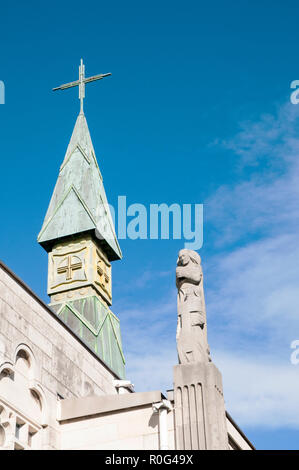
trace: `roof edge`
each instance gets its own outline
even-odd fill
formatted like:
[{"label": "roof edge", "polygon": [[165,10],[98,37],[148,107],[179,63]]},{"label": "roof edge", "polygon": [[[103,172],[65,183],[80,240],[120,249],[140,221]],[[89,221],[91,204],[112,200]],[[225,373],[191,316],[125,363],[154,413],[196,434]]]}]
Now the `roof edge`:
[{"label": "roof edge", "polygon": [[98,236],[97,233],[99,233],[96,228],[80,232],[63,236],[64,237],[50,239],[50,240],[41,241],[37,240],[39,244],[44,248],[47,253],[51,252],[55,244],[63,243],[69,239],[78,239],[78,236],[84,236],[90,234],[93,238],[94,241],[98,244],[100,248],[104,250],[106,254],[109,261],[116,261],[122,259],[122,253],[119,247],[120,254],[116,253],[116,252],[103,237]]},{"label": "roof edge", "polygon": [[227,418],[236,429],[242,437],[253,450],[257,450],[256,449],[249,439],[247,437],[234,420],[231,416],[227,411],[225,411],[226,415]]}]

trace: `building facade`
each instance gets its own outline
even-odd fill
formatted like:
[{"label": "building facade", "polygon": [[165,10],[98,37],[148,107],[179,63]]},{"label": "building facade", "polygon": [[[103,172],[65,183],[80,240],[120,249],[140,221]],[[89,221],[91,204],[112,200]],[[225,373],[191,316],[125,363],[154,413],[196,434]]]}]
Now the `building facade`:
[{"label": "building facade", "polygon": [[[139,393],[134,392],[129,382],[122,379],[109,368],[81,338],[77,335],[4,264],[0,262],[0,446],[1,450],[40,449],[152,449],[178,449],[175,432],[175,410],[174,391],[169,391],[166,397],[159,391]],[[253,449],[252,445],[227,412],[226,415],[227,449]]]},{"label": "building facade", "polygon": [[[76,84],[80,87],[81,108],[68,146],[37,242],[48,252],[48,293],[51,301],[48,306],[6,266],[0,262],[0,449],[9,450],[60,449],[148,449],[152,450],[183,449],[253,449],[252,445],[225,410],[221,374],[211,360],[208,349],[200,256],[193,252],[181,255],[183,261],[177,268],[178,304],[178,347],[180,362],[173,370],[173,388],[164,395],[161,391],[135,392],[131,382],[125,378],[125,359],[123,354],[119,318],[112,311],[112,262],[122,258],[105,192],[102,175],[96,157],[83,109],[84,66],[81,61],[79,80]],[[202,302],[195,309],[193,298]]]}]

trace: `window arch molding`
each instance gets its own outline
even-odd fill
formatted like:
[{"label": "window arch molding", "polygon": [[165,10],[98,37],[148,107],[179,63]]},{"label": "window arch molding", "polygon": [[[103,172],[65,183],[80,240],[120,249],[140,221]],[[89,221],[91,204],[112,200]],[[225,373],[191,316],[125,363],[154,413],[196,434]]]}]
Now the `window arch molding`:
[{"label": "window arch molding", "polygon": [[0,365],[0,381],[3,377],[8,376],[14,377],[14,367],[13,363],[9,362],[5,362]]},{"label": "window arch molding", "polygon": [[40,425],[44,427],[48,425],[49,421],[49,411],[46,398],[43,390],[41,386],[34,380],[30,383],[29,389],[32,393],[37,395],[40,402],[41,412],[41,420]]},{"label": "window arch molding", "polygon": [[14,364],[16,365],[18,358],[22,357],[26,360],[27,360],[29,368],[29,377],[30,381],[34,381],[37,377],[37,371],[36,362],[34,354],[32,350],[29,346],[24,343],[20,343],[16,348],[15,350],[14,357]]}]

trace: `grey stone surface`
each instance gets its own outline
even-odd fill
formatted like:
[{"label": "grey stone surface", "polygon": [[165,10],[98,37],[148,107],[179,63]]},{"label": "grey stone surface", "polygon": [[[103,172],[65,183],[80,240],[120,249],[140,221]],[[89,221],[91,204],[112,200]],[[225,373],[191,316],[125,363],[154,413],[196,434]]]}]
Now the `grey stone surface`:
[{"label": "grey stone surface", "polygon": [[175,409],[176,437],[177,449],[182,450],[228,450],[228,442],[225,409],[223,394],[221,373],[213,363],[193,363],[174,366],[174,389]]},{"label": "grey stone surface", "polygon": [[[87,389],[94,394],[103,395],[117,393],[114,385],[115,375],[90,353],[55,316],[50,314],[48,307],[36,299],[24,285],[8,271],[4,265],[0,262],[0,341],[3,346],[0,352],[0,368],[7,363],[15,374],[15,380],[11,382],[0,379],[0,399],[18,409],[20,413],[26,416],[28,412],[28,406],[24,396],[34,387],[38,387],[43,398],[43,410],[47,410],[47,418],[42,418],[52,430],[51,435],[44,432],[42,448],[57,447],[59,428],[56,418],[57,410],[57,393],[65,398],[85,396]],[[22,375],[17,371],[16,352],[21,349],[30,351],[31,365],[29,371],[28,382],[21,380]],[[53,439],[53,434],[57,433],[57,438]],[[37,425],[43,425],[41,420]]]},{"label": "grey stone surface", "polygon": [[132,393],[116,395],[96,396],[81,398],[72,398],[60,401],[60,410],[58,416],[58,420],[61,421],[72,419],[80,417],[105,413],[111,412],[123,409],[127,409],[146,405],[161,401],[162,395],[160,391],[152,391],[154,392]]},{"label": "grey stone surface", "polygon": [[179,365],[174,367],[174,395],[177,449],[183,450],[212,449],[228,449],[225,409],[223,395],[221,374],[211,360],[207,337],[207,324],[203,285],[203,276],[199,254],[191,250],[184,249],[179,252],[176,271],[176,284],[178,291],[178,306],[177,347],[178,351]]},{"label": "grey stone surface", "polygon": [[207,362],[211,361],[207,337],[206,313],[205,306],[203,286],[203,275],[201,265],[201,258],[195,251],[184,249],[179,252],[176,271],[176,284],[178,291],[177,303],[178,313],[177,338],[177,344],[179,363],[203,362]]}]

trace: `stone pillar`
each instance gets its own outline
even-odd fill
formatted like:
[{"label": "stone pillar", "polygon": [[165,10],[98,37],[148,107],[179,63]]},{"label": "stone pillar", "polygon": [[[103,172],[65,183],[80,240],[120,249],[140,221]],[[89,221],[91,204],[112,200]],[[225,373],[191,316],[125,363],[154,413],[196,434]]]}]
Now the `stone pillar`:
[{"label": "stone pillar", "polygon": [[172,406],[169,400],[163,399],[163,400],[157,403],[153,403],[152,408],[154,413],[159,413],[159,449],[162,450],[167,450],[169,449],[168,426],[168,415],[167,417],[168,412],[172,411]]},{"label": "stone pillar", "polygon": [[212,362],[207,363],[195,362],[187,364],[181,364],[174,366],[174,392],[175,414],[176,444],[176,449],[181,450],[213,450],[228,450],[228,437],[226,423],[225,408],[222,387],[222,379],[221,374],[217,368]]}]

